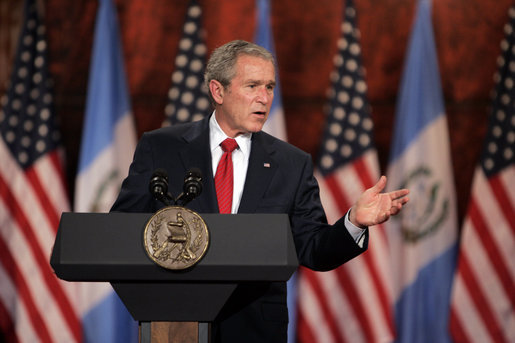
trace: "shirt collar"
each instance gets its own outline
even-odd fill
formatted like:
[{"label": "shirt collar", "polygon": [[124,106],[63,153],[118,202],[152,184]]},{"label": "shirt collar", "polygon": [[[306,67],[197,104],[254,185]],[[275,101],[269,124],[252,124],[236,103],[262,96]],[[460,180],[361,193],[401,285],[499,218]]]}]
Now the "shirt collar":
[{"label": "shirt collar", "polygon": [[[216,120],[215,111],[213,111],[209,121],[210,147],[212,153],[217,149],[221,149],[220,144],[227,138],[229,138],[223,131]],[[238,144],[239,148],[247,158],[249,157],[251,144],[252,133],[238,135],[235,139]]]}]

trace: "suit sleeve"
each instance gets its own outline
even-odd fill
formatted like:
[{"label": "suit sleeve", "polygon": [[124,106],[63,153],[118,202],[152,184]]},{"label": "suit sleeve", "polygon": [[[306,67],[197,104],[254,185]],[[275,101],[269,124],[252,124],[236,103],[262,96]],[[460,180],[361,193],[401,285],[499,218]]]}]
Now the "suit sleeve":
[{"label": "suit sleeve", "polygon": [[149,136],[145,133],[137,145],[135,152],[134,157],[129,169],[128,175],[124,180],[118,197],[112,207],[110,211],[127,212],[131,212],[146,213],[155,212],[155,202],[152,197],[149,190],[149,182],[154,169],[153,167],[154,163],[153,152],[149,143]]},{"label": "suit sleeve", "polygon": [[368,245],[368,228],[366,233],[365,240],[362,248],[357,244],[345,226],[345,216],[332,225],[328,224],[320,199],[318,183],[313,175],[313,165],[310,157],[307,157],[303,166],[294,200],[294,204],[290,219],[299,263],[313,270],[324,271],[330,270],[335,268],[365,251]]}]

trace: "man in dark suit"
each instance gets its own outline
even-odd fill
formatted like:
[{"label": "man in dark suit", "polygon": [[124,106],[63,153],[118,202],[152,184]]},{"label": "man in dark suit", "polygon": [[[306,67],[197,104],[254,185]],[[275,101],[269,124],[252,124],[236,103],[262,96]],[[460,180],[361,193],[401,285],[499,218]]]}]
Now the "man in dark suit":
[{"label": "man in dark suit", "polygon": [[[375,186],[365,191],[345,216],[333,225],[328,225],[320,200],[318,186],[313,174],[313,165],[310,155],[291,145],[260,131],[268,116],[273,98],[276,71],[273,57],[266,49],[244,41],[232,41],[213,51],[206,69],[205,81],[215,110],[211,116],[202,121],[160,129],[144,134],[137,147],[128,177],[124,180],[120,194],[112,209],[113,211],[154,212],[163,206],[153,198],[147,187],[152,174],[158,168],[166,169],[171,183],[170,188],[172,195],[181,193],[183,177],[191,167],[198,167],[203,173],[203,193],[187,206],[198,213],[286,213],[289,217],[299,263],[314,270],[329,270],[335,268],[366,250],[368,242],[368,226],[384,222],[391,215],[397,214],[408,200],[408,190],[400,190],[389,193],[380,193],[386,185],[386,177],[382,177]],[[286,290],[285,283],[263,283],[259,284],[243,284],[237,288],[213,325],[213,342],[286,342],[287,323]],[[219,161],[228,155],[234,169],[233,190],[226,208],[219,204],[221,193],[215,182]],[[227,138],[237,148],[232,152],[224,153]]]}]

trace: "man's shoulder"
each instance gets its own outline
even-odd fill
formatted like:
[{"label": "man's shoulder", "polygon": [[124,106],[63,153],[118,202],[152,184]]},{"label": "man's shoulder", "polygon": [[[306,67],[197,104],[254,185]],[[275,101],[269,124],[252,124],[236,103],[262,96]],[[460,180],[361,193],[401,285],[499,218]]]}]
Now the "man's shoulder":
[{"label": "man's shoulder", "polygon": [[259,134],[259,139],[266,145],[279,152],[284,153],[295,156],[304,157],[304,158],[310,156],[308,153],[290,143],[289,143],[267,133],[262,130]]},{"label": "man's shoulder", "polygon": [[149,131],[145,132],[143,135],[145,138],[153,140],[160,140],[167,139],[165,140],[176,139],[180,139],[189,133],[198,131],[200,133],[203,127],[202,121],[195,121],[197,122],[192,122],[177,124],[171,126],[163,127]]},{"label": "man's shoulder", "polygon": [[258,139],[258,143],[269,157],[275,162],[282,166],[281,169],[290,172],[303,172],[306,166],[313,166],[312,156],[310,154],[291,144],[275,137],[262,131],[257,135]]}]

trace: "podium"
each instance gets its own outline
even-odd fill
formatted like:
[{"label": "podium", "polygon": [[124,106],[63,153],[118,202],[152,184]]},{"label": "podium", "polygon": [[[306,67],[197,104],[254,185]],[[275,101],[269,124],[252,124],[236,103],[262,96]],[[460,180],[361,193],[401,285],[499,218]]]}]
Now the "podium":
[{"label": "podium", "polygon": [[208,323],[214,320],[239,283],[287,281],[297,268],[298,264],[287,214],[200,214],[208,227],[210,238],[208,249],[200,262],[188,269],[179,271],[169,270],[157,265],[147,256],[143,241],[144,229],[152,214],[146,213],[78,213],[67,212],[62,215],[50,262],[58,278],[69,281],[109,282],[134,319],[140,323],[140,342],[151,342],[154,332],[164,322],[172,323],[180,331],[198,329],[197,340],[201,342],[209,342]]}]

